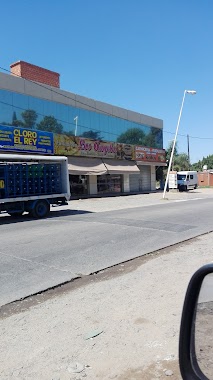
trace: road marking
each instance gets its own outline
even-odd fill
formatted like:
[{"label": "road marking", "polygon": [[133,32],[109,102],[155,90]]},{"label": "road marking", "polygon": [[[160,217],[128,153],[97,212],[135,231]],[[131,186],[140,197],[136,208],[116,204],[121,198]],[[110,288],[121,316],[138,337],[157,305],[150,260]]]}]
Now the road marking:
[{"label": "road marking", "polygon": [[192,198],[194,199],[189,199],[175,200],[173,201],[177,203],[178,202],[194,201],[198,200],[208,199],[210,198],[208,198]]}]

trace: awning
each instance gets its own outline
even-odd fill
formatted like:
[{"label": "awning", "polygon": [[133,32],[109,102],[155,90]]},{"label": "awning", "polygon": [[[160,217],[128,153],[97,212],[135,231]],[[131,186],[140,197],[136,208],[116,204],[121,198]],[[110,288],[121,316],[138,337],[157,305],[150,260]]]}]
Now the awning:
[{"label": "awning", "polygon": [[163,167],[167,166],[167,163],[161,162],[156,162],[140,161],[136,161],[137,165],[140,166],[144,165],[147,166],[156,166],[154,167],[165,166]]},{"label": "awning", "polygon": [[104,159],[103,160],[103,161],[107,169],[107,173],[110,174],[124,174],[139,173],[140,171],[134,161],[122,160]]},{"label": "awning", "polygon": [[97,158],[79,157],[68,157],[68,168],[69,174],[78,175],[99,175],[106,174],[107,170],[101,159]]}]

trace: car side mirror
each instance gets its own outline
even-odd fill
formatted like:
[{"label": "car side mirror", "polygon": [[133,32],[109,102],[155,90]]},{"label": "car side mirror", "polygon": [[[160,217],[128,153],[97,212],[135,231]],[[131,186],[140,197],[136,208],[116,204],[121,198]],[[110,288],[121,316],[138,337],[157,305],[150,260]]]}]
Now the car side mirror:
[{"label": "car side mirror", "polygon": [[213,264],[209,264],[200,268],[192,277],[189,283],[185,298],[182,314],[179,342],[179,364],[183,380],[213,380]]}]

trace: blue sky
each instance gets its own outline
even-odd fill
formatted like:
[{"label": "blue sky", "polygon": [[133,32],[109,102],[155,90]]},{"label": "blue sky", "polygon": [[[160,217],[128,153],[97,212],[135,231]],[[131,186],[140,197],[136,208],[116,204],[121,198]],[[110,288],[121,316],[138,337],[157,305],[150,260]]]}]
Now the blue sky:
[{"label": "blue sky", "polygon": [[62,89],[162,119],[164,123],[164,149],[174,137],[184,90],[197,90],[196,96],[186,96],[179,128],[178,152],[187,152],[187,133],[189,137],[191,162],[196,162],[203,157],[213,153],[213,91],[213,51],[212,47],[213,35],[213,0],[64,0],[11,0],[1,4],[1,51],[0,66],[6,69],[15,61],[23,60],[60,73],[60,81]]}]

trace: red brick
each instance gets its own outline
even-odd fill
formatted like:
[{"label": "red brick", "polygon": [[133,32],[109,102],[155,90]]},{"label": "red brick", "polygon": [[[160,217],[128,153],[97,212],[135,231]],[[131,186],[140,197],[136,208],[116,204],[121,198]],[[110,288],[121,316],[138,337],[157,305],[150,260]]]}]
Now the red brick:
[{"label": "red brick", "polygon": [[55,87],[59,88],[60,86],[59,80],[60,74],[40,67],[26,62],[24,61],[18,61],[10,65],[12,75],[17,75],[22,77],[23,78],[41,83],[49,85]]}]

